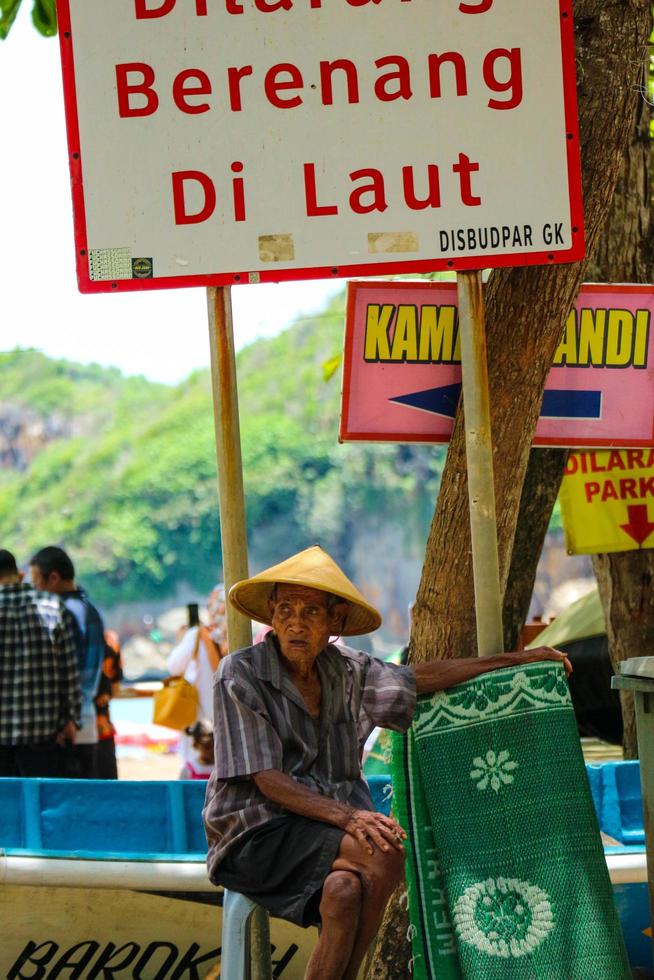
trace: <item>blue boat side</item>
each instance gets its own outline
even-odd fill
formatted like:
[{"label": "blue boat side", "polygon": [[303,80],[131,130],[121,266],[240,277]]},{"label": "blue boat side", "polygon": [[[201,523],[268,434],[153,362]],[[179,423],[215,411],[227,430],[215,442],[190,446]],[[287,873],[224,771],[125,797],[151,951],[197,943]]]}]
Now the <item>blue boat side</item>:
[{"label": "blue boat side", "polygon": [[[31,779],[0,779],[0,847],[4,853],[95,859],[167,860],[194,861],[205,859],[206,845],[201,817],[206,787],[204,781],[126,781]],[[643,849],[645,842],[643,809],[640,785],[639,762],[593,764],[586,767],[594,803],[602,831],[617,841],[621,854],[627,849]],[[390,775],[373,775],[368,778],[375,808],[383,813],[390,813],[392,792]]]},{"label": "blue boat side", "polygon": [[170,861],[189,862],[205,861],[206,845],[201,816],[207,784],[197,781],[125,781],[32,779],[8,778],[0,780],[0,849],[7,855],[80,858],[90,860]]},{"label": "blue boat side", "polygon": [[[199,781],[92,781],[0,778],[0,855],[107,861],[203,863],[207,854],[201,815],[207,784]],[[638,762],[588,764],[587,773],[600,826],[618,845],[605,847],[606,854],[645,854],[644,822]],[[650,967],[653,943],[645,931],[650,923],[647,885],[643,880],[614,884],[614,894],[632,966]],[[367,777],[376,810],[390,812],[392,791],[390,775],[376,775]]]}]

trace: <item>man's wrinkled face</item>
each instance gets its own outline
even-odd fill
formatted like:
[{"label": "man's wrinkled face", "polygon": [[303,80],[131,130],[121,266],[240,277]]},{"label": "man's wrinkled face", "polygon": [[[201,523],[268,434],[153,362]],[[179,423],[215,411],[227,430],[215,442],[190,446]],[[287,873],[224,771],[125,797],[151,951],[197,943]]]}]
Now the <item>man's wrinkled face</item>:
[{"label": "man's wrinkled face", "polygon": [[342,615],[342,608],[340,604],[330,614],[327,607],[328,595],[320,590],[296,585],[278,584],[273,599],[269,600],[273,628],[278,638],[283,655],[291,662],[312,662],[327,644],[332,631],[336,629]]}]

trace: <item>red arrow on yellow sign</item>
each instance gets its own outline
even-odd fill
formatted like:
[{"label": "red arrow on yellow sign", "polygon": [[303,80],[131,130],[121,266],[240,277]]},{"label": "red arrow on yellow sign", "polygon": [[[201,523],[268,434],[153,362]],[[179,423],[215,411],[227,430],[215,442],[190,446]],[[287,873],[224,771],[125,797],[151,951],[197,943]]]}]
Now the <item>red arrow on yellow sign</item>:
[{"label": "red arrow on yellow sign", "polygon": [[654,498],[654,450],[628,449],[618,450],[575,452],[570,454],[561,486],[560,497],[567,549],[570,554],[619,552],[654,547],[654,521],[650,519],[649,507]]},{"label": "red arrow on yellow sign", "polygon": [[654,530],[654,523],[649,521],[648,508],[645,504],[629,505],[627,509],[628,517],[628,523],[620,525],[620,528],[636,541],[640,547]]}]

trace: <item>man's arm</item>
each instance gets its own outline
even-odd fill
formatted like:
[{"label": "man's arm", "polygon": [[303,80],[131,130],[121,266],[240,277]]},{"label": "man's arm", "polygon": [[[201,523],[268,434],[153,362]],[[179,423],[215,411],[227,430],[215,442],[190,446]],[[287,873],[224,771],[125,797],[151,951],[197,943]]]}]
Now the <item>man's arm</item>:
[{"label": "man's arm", "polygon": [[69,720],[65,724],[55,736],[55,741],[59,746],[64,747],[68,744],[73,744],[76,739],[78,729],[76,724],[73,720]]},{"label": "man's arm", "polygon": [[452,659],[433,661],[412,665],[416,679],[417,694],[430,694],[440,690],[444,690],[493,670],[541,661],[556,661],[564,665],[568,677],[572,671],[572,665],[564,653],[548,647],[540,647],[532,650],[516,653],[506,653],[493,657]]},{"label": "man's arm", "polygon": [[170,653],[167,660],[167,667],[171,675],[183,675],[188,667],[191,661],[195,647],[195,640],[198,633],[199,627],[193,627],[189,629],[185,628],[183,633],[177,644]]},{"label": "man's arm", "polygon": [[271,801],[296,814],[339,827],[358,841],[370,854],[374,853],[371,842],[386,852],[392,847],[400,850],[406,834],[396,821],[380,813],[364,810],[357,810],[350,806],[317,793],[278,770],[266,770],[251,775],[257,788]]}]

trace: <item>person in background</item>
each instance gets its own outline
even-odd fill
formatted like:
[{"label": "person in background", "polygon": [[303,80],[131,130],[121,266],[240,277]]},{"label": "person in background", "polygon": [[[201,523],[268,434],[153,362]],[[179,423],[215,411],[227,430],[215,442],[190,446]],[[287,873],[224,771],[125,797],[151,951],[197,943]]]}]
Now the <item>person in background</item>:
[{"label": "person in background", "polygon": [[120,643],[118,634],[114,630],[106,629],[104,633],[105,643],[105,652],[97,695],[95,699],[96,721],[98,740],[96,754],[96,777],[100,779],[118,779],[118,773],[115,742],[115,728],[110,719],[109,702],[118,693],[123,675]]},{"label": "person in background", "polygon": [[196,753],[198,761],[192,763],[188,761],[184,764],[180,773],[180,779],[191,779],[195,780],[208,779],[211,774],[215,760],[214,757],[213,728],[207,721],[198,721],[192,726],[186,727],[185,732],[191,739],[192,746]]},{"label": "person in background", "polygon": [[45,594],[22,582],[23,574],[18,570],[14,556],[8,550],[0,549],[0,777],[60,777],[65,775],[63,744],[75,740],[79,723],[81,695],[76,652],[75,624],[58,597]]},{"label": "person in background", "polygon": [[38,551],[30,560],[30,573],[33,587],[57,594],[73,618],[76,629],[78,663],[82,692],[81,727],[69,752],[70,759],[69,776],[79,778],[97,778],[97,746],[98,740],[95,705],[105,653],[104,626],[101,616],[86,594],[75,582],[75,570],[72,560],[61,547],[49,546]]},{"label": "person in background", "polygon": [[[198,695],[198,712],[194,723],[203,722],[212,728],[213,718],[213,677],[219,663],[226,653],[225,590],[221,583],[213,589],[207,600],[208,627],[199,622],[196,605],[189,606],[189,623],[180,630],[178,645],[170,653],[167,664],[170,675],[181,675],[196,688]],[[180,733],[179,752],[182,764],[180,778],[203,778],[207,767],[187,728]],[[212,770],[209,765],[207,775]]]},{"label": "person in background", "polygon": [[218,650],[221,659],[228,653],[227,632],[226,607],[225,586],[220,582],[211,591],[207,600],[207,613],[209,621],[209,634]]}]

